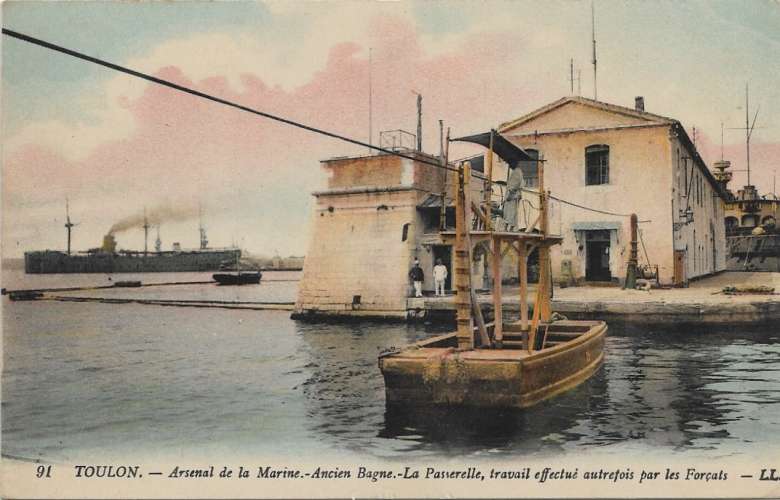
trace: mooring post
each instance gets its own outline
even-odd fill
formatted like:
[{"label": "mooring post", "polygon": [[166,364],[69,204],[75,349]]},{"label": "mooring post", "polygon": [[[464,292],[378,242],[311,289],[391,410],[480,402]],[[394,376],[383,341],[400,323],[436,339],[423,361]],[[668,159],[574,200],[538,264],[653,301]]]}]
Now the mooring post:
[{"label": "mooring post", "polygon": [[627,269],[626,279],[624,289],[632,289],[636,288],[637,271],[638,261],[638,251],[637,232],[638,218],[636,214],[631,214],[630,219],[630,234],[631,238],[630,243],[630,254]]}]

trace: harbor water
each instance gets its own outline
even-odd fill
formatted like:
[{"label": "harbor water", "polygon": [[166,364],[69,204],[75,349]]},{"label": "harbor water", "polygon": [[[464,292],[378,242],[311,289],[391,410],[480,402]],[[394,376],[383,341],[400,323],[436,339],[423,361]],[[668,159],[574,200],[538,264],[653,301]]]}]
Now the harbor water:
[{"label": "harbor water", "polygon": [[[250,456],[333,456],[380,460],[453,457],[536,457],[565,454],[624,452],[705,457],[745,457],[780,445],[780,333],[777,329],[661,330],[651,325],[610,324],[604,366],[590,380],[573,390],[527,410],[481,411],[385,407],[383,380],[377,366],[377,355],[385,348],[404,345],[443,331],[443,326],[372,323],[310,324],[290,320],[289,312],[48,301],[12,302],[3,298],[2,454],[18,459],[69,462],[87,459],[125,460],[179,457]],[[69,292],[74,295],[134,298],[293,302],[300,273],[265,273],[261,285],[238,287],[195,285]],[[2,285],[10,289],[108,284],[107,275],[25,275],[19,270],[5,270]],[[152,281],[196,281],[209,279],[209,274],[165,274],[112,277]]]}]

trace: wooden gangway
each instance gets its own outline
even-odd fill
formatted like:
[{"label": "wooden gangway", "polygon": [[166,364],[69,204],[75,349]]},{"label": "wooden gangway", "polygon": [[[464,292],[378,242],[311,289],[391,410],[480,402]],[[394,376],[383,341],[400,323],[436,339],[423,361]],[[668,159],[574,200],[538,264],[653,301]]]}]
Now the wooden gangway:
[{"label": "wooden gangway", "polygon": [[[460,163],[453,181],[455,204],[455,231],[444,230],[440,233],[443,240],[454,245],[453,271],[457,328],[455,332],[419,342],[401,350],[382,353],[378,361],[385,380],[387,402],[391,404],[448,404],[491,407],[527,407],[574,387],[591,376],[602,363],[604,342],[607,326],[603,321],[553,321],[551,303],[550,247],[561,243],[562,237],[549,234],[548,221],[549,192],[545,191],[543,160],[539,162],[539,215],[535,222],[522,230],[498,230],[492,215],[492,176],[493,136],[491,132],[483,198],[479,203],[471,200],[471,167],[469,162]],[[486,322],[476,296],[471,270],[475,245],[487,246],[493,284],[491,298],[494,314],[493,323]],[[518,304],[520,312],[518,321],[503,322],[502,258],[505,248],[517,253],[519,288]],[[540,269],[532,313],[529,318],[528,259],[533,251],[538,251]]]}]

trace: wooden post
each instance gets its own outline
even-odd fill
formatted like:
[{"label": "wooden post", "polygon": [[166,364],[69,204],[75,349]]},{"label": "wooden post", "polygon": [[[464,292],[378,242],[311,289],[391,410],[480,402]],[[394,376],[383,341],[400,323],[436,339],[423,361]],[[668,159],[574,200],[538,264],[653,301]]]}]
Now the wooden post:
[{"label": "wooden post", "polygon": [[[518,263],[520,290],[520,312],[521,328],[523,332],[523,337],[527,342],[528,318],[528,283],[527,260],[527,247],[525,241],[521,240],[519,242]],[[527,344],[525,347],[527,350]]]},{"label": "wooden post", "polygon": [[486,160],[486,165],[485,169],[486,178],[484,188],[484,198],[483,203],[484,209],[487,219],[485,226],[485,230],[489,231],[492,230],[491,223],[492,209],[491,211],[493,168],[493,151],[494,133],[491,128],[489,147]]},{"label": "wooden post", "polygon": [[470,163],[459,166],[458,173],[454,176],[455,210],[456,226],[455,230],[456,234],[454,253],[455,257],[453,266],[454,274],[454,286],[456,290],[455,302],[456,306],[458,349],[466,350],[474,348],[473,325],[471,312],[470,275],[471,271],[470,252],[468,246],[468,235],[470,220],[468,216],[470,205],[469,195]]},{"label": "wooden post", "polygon": [[502,309],[502,281],[501,264],[502,260],[501,251],[501,239],[493,235],[492,242],[491,263],[493,279],[493,288],[492,292],[494,312],[494,337],[497,349],[502,347],[503,332]]},{"label": "wooden post", "polygon": [[[441,231],[446,230],[446,197],[447,191],[446,187],[447,171],[445,167],[444,174],[444,181],[442,184],[440,216],[439,226]],[[442,164],[446,167],[448,166],[448,156],[450,137],[450,130],[448,127],[446,141],[443,152]],[[456,177],[456,184],[457,186],[457,174]],[[457,193],[457,190],[453,192]]]},{"label": "wooden post", "polygon": [[[548,322],[551,317],[551,308],[549,292],[552,285],[550,282],[550,252],[549,245],[543,242],[538,250],[539,254],[539,277],[538,288],[540,292],[537,296],[537,302],[535,306],[540,312],[540,318],[542,322]],[[539,207],[540,213],[539,215],[540,229],[542,235],[542,239],[545,240],[548,233],[548,195],[545,191],[544,186],[544,162],[539,160],[538,165],[539,193],[540,193]]]}]

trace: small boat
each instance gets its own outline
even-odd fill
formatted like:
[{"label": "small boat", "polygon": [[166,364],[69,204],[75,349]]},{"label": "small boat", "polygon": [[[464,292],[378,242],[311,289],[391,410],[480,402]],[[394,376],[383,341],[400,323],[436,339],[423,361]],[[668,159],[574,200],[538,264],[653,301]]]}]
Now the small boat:
[{"label": "small boat", "polygon": [[[441,240],[453,242],[453,275],[456,292],[455,300],[457,327],[455,332],[421,341],[400,350],[394,349],[379,355],[378,364],[385,381],[386,401],[388,405],[451,405],[480,408],[525,408],[573,388],[593,375],[602,364],[607,325],[602,321],[569,321],[551,313],[550,247],[561,243],[562,237],[548,234],[548,193],[544,189],[543,164],[538,165],[539,215],[531,227],[515,231],[512,224],[491,217],[491,192],[487,190],[481,207],[470,200],[471,167],[469,161],[460,165],[454,179],[455,231],[440,231]],[[492,297],[493,323],[486,322],[474,289],[471,272],[474,249],[478,244],[487,249],[493,280]],[[520,315],[516,321],[505,321],[503,317],[502,284],[502,256],[509,250],[517,253]],[[539,277],[531,319],[528,313],[528,258],[535,249],[538,253]],[[502,151],[516,158],[504,158],[508,164],[534,160],[505,140]],[[488,137],[474,136],[490,145],[486,184],[492,181],[492,157],[495,131]]]},{"label": "small boat", "polygon": [[139,287],[143,286],[141,281],[134,280],[130,280],[128,281],[118,281],[114,283],[114,287],[125,288],[132,288]]},{"label": "small boat", "polygon": [[259,284],[262,276],[261,272],[239,272],[235,273],[219,273],[213,274],[213,279],[220,285],[236,285],[255,284]]},{"label": "small boat", "polygon": [[13,301],[24,301],[37,300],[43,297],[43,293],[35,290],[21,290],[17,291],[13,291],[9,292],[9,299]]}]

